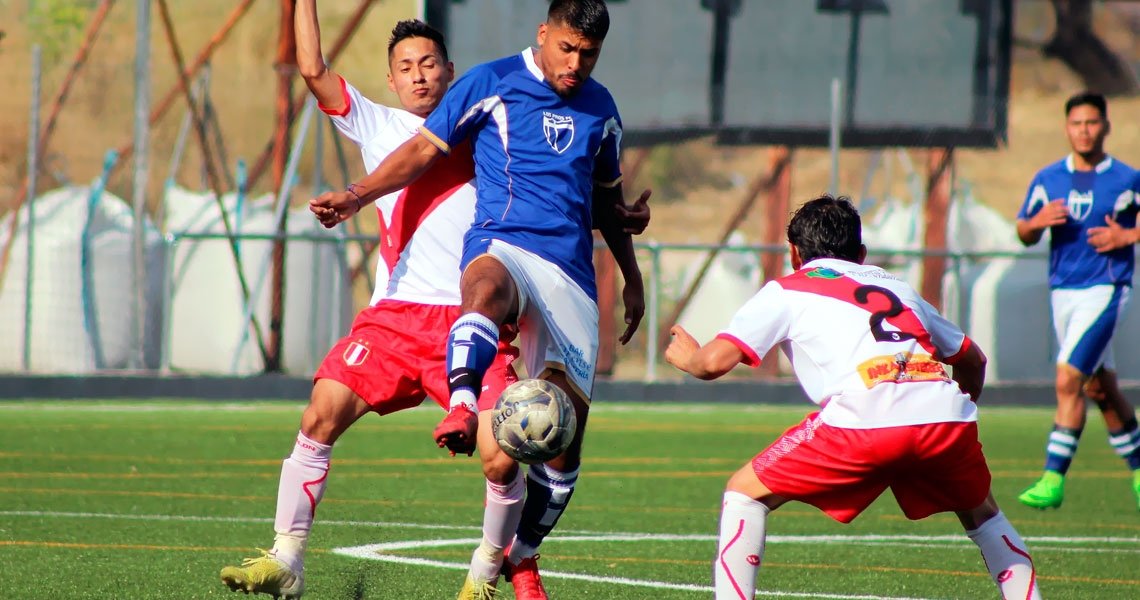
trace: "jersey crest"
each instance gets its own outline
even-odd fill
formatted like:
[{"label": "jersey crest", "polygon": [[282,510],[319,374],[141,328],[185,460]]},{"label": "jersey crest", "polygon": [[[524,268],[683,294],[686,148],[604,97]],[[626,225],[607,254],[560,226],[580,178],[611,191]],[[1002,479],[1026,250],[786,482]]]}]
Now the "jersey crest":
[{"label": "jersey crest", "polygon": [[543,114],[543,129],[547,142],[557,153],[562,154],[569,148],[573,141],[575,130],[573,118],[544,111]]},{"label": "jersey crest", "polygon": [[1067,207],[1072,218],[1077,221],[1084,221],[1090,213],[1093,205],[1093,190],[1083,192],[1073,189],[1069,193],[1067,201]]}]

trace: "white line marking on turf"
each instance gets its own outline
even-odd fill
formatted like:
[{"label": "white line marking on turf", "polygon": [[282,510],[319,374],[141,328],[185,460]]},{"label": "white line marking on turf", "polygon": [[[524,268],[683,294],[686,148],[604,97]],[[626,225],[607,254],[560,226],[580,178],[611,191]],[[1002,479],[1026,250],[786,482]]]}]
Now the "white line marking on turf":
[{"label": "white line marking on turf", "polygon": [[[864,534],[860,535],[771,535],[766,537],[767,542],[810,544],[833,543],[874,544],[920,547],[945,547],[945,543],[958,544],[973,549],[973,544],[963,535],[888,535]],[[10,510],[0,512],[0,517],[17,516],[56,518],[91,518],[148,521],[177,521],[257,524],[274,522],[272,518],[258,517],[239,517],[79,512]],[[612,532],[569,530],[561,530],[551,540],[569,539],[569,536],[580,536],[582,540],[601,541],[605,537],[621,536],[623,540],[683,541],[716,541],[716,536],[704,534],[661,534],[634,532]],[[1027,536],[1022,538],[1028,542],[1047,544],[1111,544],[1136,545],[1138,548],[1096,549],[1064,548],[1067,552],[1078,551],[1140,552],[1140,537],[1091,537]],[[321,526],[367,527],[480,532],[481,526],[376,521],[339,520],[318,520]],[[1045,547],[1033,547],[1034,551],[1052,549]]]},{"label": "white line marking on turf", "polygon": [[[395,563],[465,571],[469,568],[469,564],[445,562],[420,558],[391,555],[383,552],[419,548],[458,546],[476,546],[482,541],[478,538],[444,540],[415,540],[333,549],[334,553],[346,556]],[[593,575],[543,570],[542,577],[615,584],[656,589],[665,589],[708,593],[715,591],[711,586]],[[927,600],[931,599],[888,596],[776,591],[757,590],[757,597],[803,598],[839,600]],[[576,541],[620,541],[673,540],[681,537],[692,539],[698,536],[684,536],[640,534],[639,535],[565,536],[554,538],[561,542]],[[708,539],[712,536],[701,536]]]}]

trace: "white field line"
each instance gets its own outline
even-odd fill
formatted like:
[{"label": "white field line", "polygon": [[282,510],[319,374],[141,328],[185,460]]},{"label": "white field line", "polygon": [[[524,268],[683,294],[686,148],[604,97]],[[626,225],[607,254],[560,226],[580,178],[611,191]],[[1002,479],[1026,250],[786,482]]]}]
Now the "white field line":
[{"label": "white field line", "polygon": [[[858,535],[770,535],[765,539],[770,543],[826,544],[839,543],[870,545],[876,544],[921,547],[944,547],[950,543],[973,549],[973,544],[963,535],[914,535],[902,534],[890,535],[862,534]],[[214,523],[271,524],[274,519],[265,517],[240,517],[80,512],[10,510],[0,512],[0,517],[20,517],[109,519],[143,521],[173,521]],[[620,536],[623,541],[715,541],[717,536],[705,534],[660,534],[636,532],[617,532],[570,530],[559,530],[550,541],[603,541],[606,537]],[[1023,538],[1028,542],[1045,545],[1050,544],[1066,545],[1099,544],[1123,545],[1125,548],[1089,549],[1099,551],[1140,552],[1140,537],[1041,536]],[[334,526],[480,532],[481,526],[379,521],[331,520],[317,519],[317,526]],[[1067,547],[1063,551],[1079,551],[1079,548]],[[1034,546],[1035,551],[1046,548]],[[414,545],[419,541],[407,542]]]},{"label": "white field line", "polygon": [[[333,549],[333,552],[341,555],[393,563],[466,571],[470,566],[465,563],[455,563],[386,554],[387,551],[454,546],[477,546],[481,540],[477,538],[446,540],[416,540]],[[656,589],[663,589],[709,593],[715,591],[711,586],[675,583],[619,577],[599,576],[577,573],[543,570],[543,579],[566,579]],[[923,598],[910,598],[906,597],[758,590],[756,597],[768,597],[843,600],[930,600]],[[640,534],[636,535],[564,536],[558,538],[558,542],[594,542],[598,541],[619,542],[654,540],[659,539],[673,540],[679,536]]]}]

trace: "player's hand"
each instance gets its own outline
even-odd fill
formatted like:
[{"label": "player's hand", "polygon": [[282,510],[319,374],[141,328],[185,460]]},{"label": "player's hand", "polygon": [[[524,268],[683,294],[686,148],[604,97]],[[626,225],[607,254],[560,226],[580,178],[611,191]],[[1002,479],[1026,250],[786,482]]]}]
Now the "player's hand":
[{"label": "player's hand", "polygon": [[627,282],[623,289],[623,302],[625,309],[624,319],[626,324],[626,329],[618,339],[623,346],[628,343],[637,330],[645,312],[645,297],[643,283],[639,279],[631,282]]},{"label": "player's hand", "polygon": [[700,345],[695,338],[679,325],[674,325],[670,330],[671,339],[670,343],[665,352],[665,357],[668,363],[685,372],[689,372],[688,365],[693,355],[700,349]]},{"label": "player's hand", "polygon": [[1031,227],[1035,229],[1040,230],[1055,226],[1064,224],[1068,218],[1069,212],[1064,199],[1056,199],[1043,206],[1029,221]]},{"label": "player's hand", "polygon": [[1129,246],[1136,242],[1135,231],[1121,227],[1111,216],[1105,215],[1106,226],[1088,228],[1088,243],[1099,253],[1105,253]]},{"label": "player's hand", "polygon": [[632,206],[616,205],[615,210],[617,216],[623,232],[634,235],[638,235],[644,232],[650,221],[650,209],[648,203],[653,190],[646,188]]},{"label": "player's hand", "polygon": [[310,210],[318,219],[324,227],[331,228],[355,215],[359,210],[361,206],[359,199],[356,195],[348,191],[330,191],[310,200],[309,205]]}]

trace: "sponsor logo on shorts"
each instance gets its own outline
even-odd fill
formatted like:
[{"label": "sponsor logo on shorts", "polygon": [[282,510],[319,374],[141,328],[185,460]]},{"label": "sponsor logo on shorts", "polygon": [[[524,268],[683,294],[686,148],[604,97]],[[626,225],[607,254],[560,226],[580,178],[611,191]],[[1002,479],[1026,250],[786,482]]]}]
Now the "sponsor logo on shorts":
[{"label": "sponsor logo on shorts", "polygon": [[344,351],[343,358],[344,362],[349,366],[358,366],[364,363],[368,358],[370,351],[366,343],[355,341],[349,344]]},{"label": "sponsor logo on shorts", "polygon": [[561,348],[561,352],[565,363],[568,369],[580,380],[587,381],[591,379],[591,373],[593,369],[593,364],[585,359],[585,356],[581,349],[573,345],[566,345]]},{"label": "sponsor logo on shorts", "polygon": [[857,368],[865,384],[868,389],[882,383],[897,383],[927,381],[951,381],[942,363],[935,360],[930,355],[905,353],[900,352],[893,355],[884,355],[875,357],[860,364]]}]

